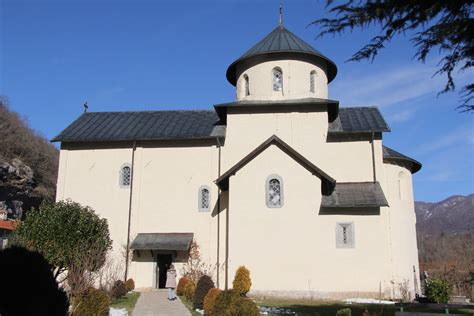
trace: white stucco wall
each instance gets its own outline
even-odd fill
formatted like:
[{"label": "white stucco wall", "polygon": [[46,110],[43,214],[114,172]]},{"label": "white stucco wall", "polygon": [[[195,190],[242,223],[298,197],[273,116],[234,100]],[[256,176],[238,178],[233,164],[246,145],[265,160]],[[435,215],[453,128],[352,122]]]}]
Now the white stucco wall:
[{"label": "white stucco wall", "polygon": [[[237,100],[275,100],[294,99],[312,97],[328,99],[328,85],[326,72],[324,66],[297,60],[277,60],[275,61],[266,61],[248,68],[241,66],[237,69],[238,76],[236,88],[236,94]],[[281,68],[283,75],[283,91],[273,91],[272,70],[276,67]],[[316,71],[315,82],[315,92],[310,92],[310,72]],[[245,92],[244,75],[249,77],[249,85],[250,95],[246,96]]]}]

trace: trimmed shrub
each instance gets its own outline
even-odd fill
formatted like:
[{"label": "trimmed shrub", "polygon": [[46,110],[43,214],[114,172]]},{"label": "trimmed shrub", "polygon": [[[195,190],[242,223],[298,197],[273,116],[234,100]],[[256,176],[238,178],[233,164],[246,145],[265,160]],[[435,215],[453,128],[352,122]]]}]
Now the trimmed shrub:
[{"label": "trimmed shrub", "polygon": [[74,316],[86,316],[95,315],[100,316],[109,314],[109,305],[111,304],[111,300],[107,292],[103,290],[93,288],[89,288],[85,293],[78,298],[75,302],[76,303],[72,314]]},{"label": "trimmed shrub", "polygon": [[193,281],[189,280],[189,282],[187,282],[185,287],[184,290],[184,296],[185,296],[187,300],[192,301],[194,296],[195,289],[196,287]]},{"label": "trimmed shrub", "polygon": [[444,280],[437,278],[432,279],[425,280],[424,288],[426,297],[431,301],[440,304],[447,303],[450,297],[451,288],[448,282]]},{"label": "trimmed shrub", "polygon": [[179,296],[185,295],[184,294],[184,292],[186,284],[190,281],[190,279],[186,277],[181,277],[178,282],[176,290],[176,294]]},{"label": "trimmed shrub", "polygon": [[347,308],[343,308],[345,309],[341,309],[336,312],[336,316],[351,316],[351,309]]},{"label": "trimmed shrub", "polygon": [[231,316],[236,315],[236,306],[240,298],[239,294],[234,290],[229,290],[225,291],[221,291],[216,300],[212,311],[209,316]]},{"label": "trimmed shrub", "polygon": [[245,266],[241,266],[237,269],[233,282],[233,289],[240,295],[245,296],[250,290],[252,284],[250,276],[250,272]]},{"label": "trimmed shrub", "polygon": [[133,291],[135,288],[135,284],[133,279],[129,279],[125,282],[125,286],[128,292],[131,291]]},{"label": "trimmed shrub", "polygon": [[114,282],[114,283],[111,290],[111,294],[112,298],[116,299],[122,297],[126,295],[128,291],[124,282],[120,280],[118,280]]},{"label": "trimmed shrub", "polygon": [[205,297],[203,302],[204,312],[205,315],[211,315],[214,308],[215,302],[218,296],[221,292],[221,290],[217,288],[213,288],[211,289],[210,289]]},{"label": "trimmed shrub", "polygon": [[193,308],[196,309],[202,309],[203,307],[203,302],[205,297],[209,291],[211,289],[215,287],[214,283],[210,277],[206,275],[203,275],[199,280],[196,286],[193,299]]},{"label": "trimmed shrub", "polygon": [[259,310],[255,302],[248,298],[240,297],[236,303],[235,309],[235,314],[231,314],[233,315],[240,316],[259,316],[261,315]]}]

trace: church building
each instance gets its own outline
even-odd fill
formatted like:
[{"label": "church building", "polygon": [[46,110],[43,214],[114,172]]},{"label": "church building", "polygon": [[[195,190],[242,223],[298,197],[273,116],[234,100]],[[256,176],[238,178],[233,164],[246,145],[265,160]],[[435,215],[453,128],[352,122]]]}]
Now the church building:
[{"label": "church building", "polygon": [[199,247],[202,259],[211,269],[212,278],[220,288],[231,288],[235,270],[243,264],[251,271],[253,295],[307,298],[345,298],[349,297],[400,298],[405,289],[412,300],[420,288],[412,177],[422,167],[419,162],[384,145],[382,136],[391,130],[377,107],[341,107],[338,101],[328,96],[328,85],[336,78],[337,70],[335,63],[280,24],[227,68],[226,79],[236,88],[236,100],[205,110],[140,111],[136,112],[85,112],[52,140],[61,144],[56,200],[69,199],[91,207],[102,217],[107,218],[116,258],[123,257],[124,249],[130,249],[129,262],[124,264],[128,278],[133,278],[137,288],[163,288],[165,266],[173,261],[179,274],[188,259],[191,244],[195,242]]}]

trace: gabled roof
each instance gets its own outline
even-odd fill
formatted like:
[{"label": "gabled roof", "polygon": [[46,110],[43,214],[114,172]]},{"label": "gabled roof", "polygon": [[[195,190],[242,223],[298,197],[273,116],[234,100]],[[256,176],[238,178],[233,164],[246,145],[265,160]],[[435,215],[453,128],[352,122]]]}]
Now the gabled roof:
[{"label": "gabled roof", "polygon": [[382,146],[383,156],[383,161],[388,163],[392,162],[406,164],[411,172],[414,173],[418,172],[421,168],[422,164],[416,160],[400,153],[386,146]]},{"label": "gabled roof", "polygon": [[89,112],[83,114],[57,136],[52,139],[53,142],[86,142],[109,141],[152,140],[181,139],[196,139],[215,138],[219,136],[225,136],[218,133],[223,131],[219,127],[219,119],[215,111],[205,110],[195,110],[191,111],[151,111],[129,112]]},{"label": "gabled roof", "polygon": [[334,190],[331,195],[322,197],[322,201],[321,206],[324,208],[351,208],[374,207],[389,206],[379,182],[352,182],[342,183],[338,182],[336,185]]},{"label": "gabled roof", "polygon": [[294,56],[303,56],[321,62],[326,65],[327,69],[328,82],[331,82],[335,77],[337,73],[337,68],[335,63],[315,49],[310,45],[281,25],[279,25],[265,37],[246,52],[229,66],[227,70],[226,76],[229,82],[235,86],[236,84],[236,68],[239,63],[258,57],[266,58],[276,54],[291,54]]},{"label": "gabled roof", "polygon": [[337,119],[339,107],[339,101],[335,100],[316,98],[299,98],[301,99],[278,100],[244,100],[213,105],[221,121],[224,125],[226,121],[227,108],[247,108],[252,110],[257,109],[263,109],[267,108],[277,112],[279,108],[287,108],[287,106],[294,106],[309,105],[317,109],[327,109],[328,115],[328,121],[331,122]]},{"label": "gabled roof", "polygon": [[329,133],[335,134],[340,133],[346,133],[377,132],[390,132],[390,128],[380,112],[377,107],[341,107],[339,110],[339,117],[329,124]]},{"label": "gabled roof", "polygon": [[218,178],[215,182],[221,189],[226,190],[229,188],[229,178],[235,174],[246,165],[265,150],[272,145],[276,146],[296,161],[314,175],[321,179],[321,191],[323,195],[329,195],[333,191],[336,181],[320,169],[286,143],[275,135],[273,135],[238,162],[232,167]]}]

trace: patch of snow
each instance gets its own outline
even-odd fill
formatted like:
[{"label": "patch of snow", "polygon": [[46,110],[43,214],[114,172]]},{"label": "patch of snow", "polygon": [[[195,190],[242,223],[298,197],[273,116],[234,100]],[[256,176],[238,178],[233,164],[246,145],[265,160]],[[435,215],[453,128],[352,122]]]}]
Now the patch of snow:
[{"label": "patch of snow", "polygon": [[382,300],[373,299],[361,298],[350,298],[343,300],[343,301],[349,304],[355,303],[360,304],[381,304],[392,305],[396,303],[392,301]]},{"label": "patch of snow", "polygon": [[261,315],[277,314],[288,315],[297,315],[296,313],[288,309],[283,308],[279,307],[270,307],[260,306],[258,307]]},{"label": "patch of snow", "polygon": [[110,308],[109,311],[109,316],[128,316],[128,313],[126,309],[120,309]]}]

